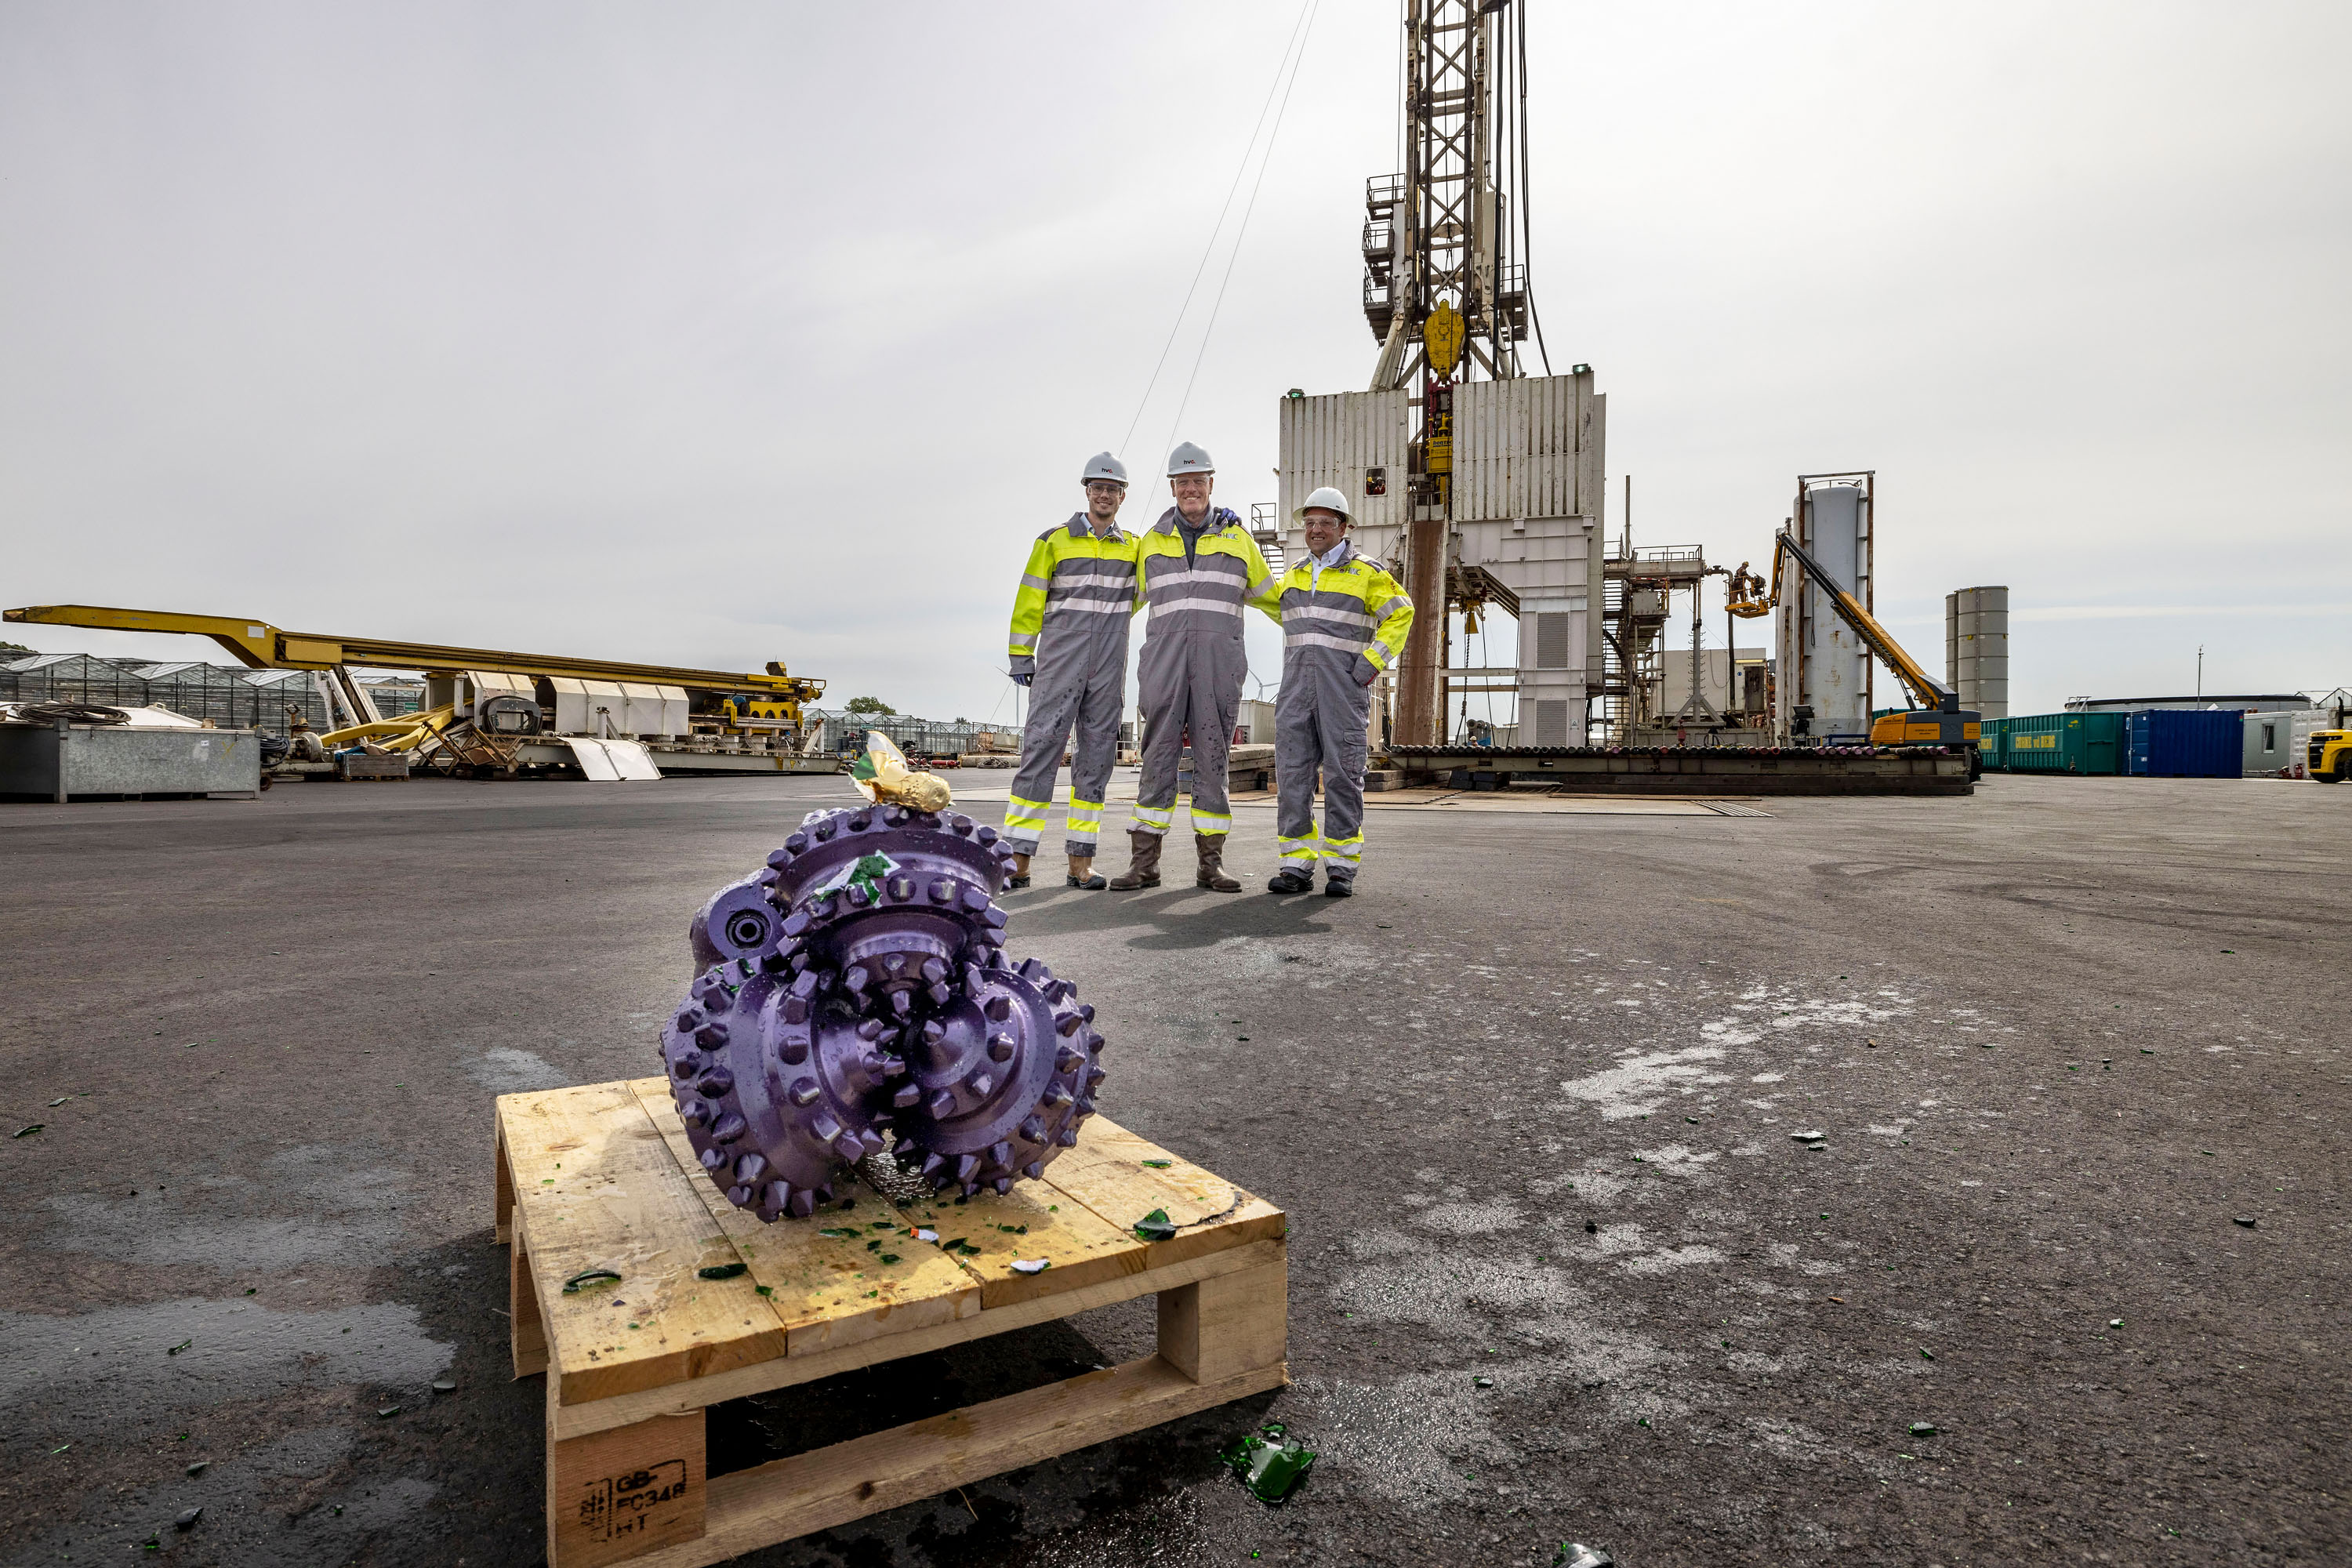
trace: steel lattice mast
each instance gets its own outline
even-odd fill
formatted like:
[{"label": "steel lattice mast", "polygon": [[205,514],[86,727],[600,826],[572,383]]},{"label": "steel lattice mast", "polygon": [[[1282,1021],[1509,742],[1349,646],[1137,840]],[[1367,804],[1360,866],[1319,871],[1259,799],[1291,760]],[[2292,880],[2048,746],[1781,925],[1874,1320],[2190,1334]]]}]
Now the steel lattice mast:
[{"label": "steel lattice mast", "polygon": [[1509,191],[1496,178],[1498,146],[1506,171],[1514,166],[1499,114],[1508,100],[1495,91],[1496,68],[1511,58],[1497,46],[1510,38],[1508,0],[1405,0],[1403,172],[1368,181],[1363,300],[1368,321],[1382,344],[1370,390],[1417,390],[1411,449],[1410,518],[1402,552],[1406,588],[1422,609],[1399,663],[1395,738],[1409,744],[1439,740],[1439,673],[1449,632],[1446,552],[1453,468],[1452,390],[1459,379],[1512,379],[1521,374],[1517,345],[1527,334],[1528,307],[1523,268],[1512,257]]}]

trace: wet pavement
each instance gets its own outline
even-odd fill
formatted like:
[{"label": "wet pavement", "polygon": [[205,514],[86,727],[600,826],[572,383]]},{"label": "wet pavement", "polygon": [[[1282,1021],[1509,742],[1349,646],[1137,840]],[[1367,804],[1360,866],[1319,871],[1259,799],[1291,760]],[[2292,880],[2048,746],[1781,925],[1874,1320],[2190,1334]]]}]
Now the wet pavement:
[{"label": "wet pavement", "polygon": [[[1769,800],[1766,817],[1376,811],[1359,898],[1270,899],[1271,809],[1239,805],[1233,854],[1251,891],[1015,894],[1010,946],[1076,980],[1108,1039],[1103,1107],[1121,1122],[1281,1204],[1291,1215],[1290,1387],[740,1560],[852,1568],[1232,1563],[1551,1564],[1567,1540],[1605,1543],[1627,1568],[1669,1563],[2331,1563],[2350,1560],[2347,1137],[2352,789],[2278,782],[1994,778],[1972,800]],[[0,1229],[0,1463],[17,1480],[0,1563],[530,1564],[541,1560],[541,1385],[509,1377],[505,1254],[489,1237],[492,1096],[651,1071],[656,1026],[687,981],[686,920],[844,783],[835,779],[289,786],[256,801],[0,806],[5,1129]],[[710,1424],[714,1468],[732,1468],[1150,1352],[1150,1300],[720,1409]],[[1321,1456],[1280,1509],[1252,1498],[1217,1455],[1268,1420]]]}]

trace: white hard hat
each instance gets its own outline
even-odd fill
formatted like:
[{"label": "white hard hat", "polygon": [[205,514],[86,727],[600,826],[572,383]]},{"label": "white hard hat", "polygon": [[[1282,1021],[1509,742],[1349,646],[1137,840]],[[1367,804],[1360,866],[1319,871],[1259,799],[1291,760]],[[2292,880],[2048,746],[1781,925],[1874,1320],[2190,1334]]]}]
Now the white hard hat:
[{"label": "white hard hat", "polygon": [[1113,482],[1124,488],[1129,483],[1127,471],[1122,462],[1109,451],[1104,451],[1088,459],[1082,472],[1081,479],[1082,485],[1098,480]]},{"label": "white hard hat", "polygon": [[1190,441],[1178,445],[1170,455],[1167,474],[1170,479],[1188,474],[1214,474],[1214,461],[1204,449]]},{"label": "white hard hat", "polygon": [[1307,510],[1326,510],[1335,512],[1350,524],[1355,521],[1346,498],[1340,490],[1330,487],[1322,487],[1312,492],[1304,504],[1294,510],[1294,521],[1303,524]]}]

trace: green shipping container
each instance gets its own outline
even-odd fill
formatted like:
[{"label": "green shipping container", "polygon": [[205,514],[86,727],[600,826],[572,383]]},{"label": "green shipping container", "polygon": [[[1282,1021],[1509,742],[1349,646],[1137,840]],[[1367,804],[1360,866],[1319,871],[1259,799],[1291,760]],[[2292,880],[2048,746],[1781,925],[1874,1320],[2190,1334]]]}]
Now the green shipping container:
[{"label": "green shipping container", "polygon": [[2006,736],[2009,721],[2005,719],[1988,719],[1981,721],[1979,749],[1982,769],[1990,772],[2005,771],[2007,766],[2006,751]]},{"label": "green shipping container", "polygon": [[2053,714],[2011,717],[2004,721],[2003,764],[2006,771],[2111,775],[2123,772],[2126,760],[2124,740],[2129,715],[2120,713],[2063,712]]}]

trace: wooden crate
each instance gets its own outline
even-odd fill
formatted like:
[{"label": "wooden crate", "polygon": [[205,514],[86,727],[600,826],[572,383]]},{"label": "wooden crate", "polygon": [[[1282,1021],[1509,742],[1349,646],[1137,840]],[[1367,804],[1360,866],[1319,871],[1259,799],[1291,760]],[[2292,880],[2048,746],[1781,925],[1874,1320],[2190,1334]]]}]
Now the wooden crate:
[{"label": "wooden crate", "polygon": [[[956,1205],[894,1201],[861,1180],[837,1184],[838,1202],[812,1219],[765,1226],[727,1204],[698,1166],[662,1078],[499,1097],[497,1106],[497,1237],[509,1244],[514,1373],[546,1374],[548,1559],[551,1568],[618,1563],[689,1568],[829,1527],[1286,1384],[1286,1223],[1280,1210],[1096,1115],[1040,1180]],[[1149,1357],[714,1479],[705,1477],[706,1406],[1069,1315],[1150,1293],[1159,1297],[1158,1352]],[[1146,1244],[1130,1228],[1154,1208],[1183,1226],[1171,1240]],[[977,1255],[922,1242],[873,1227],[885,1222],[965,1239]],[[565,1295],[564,1282],[597,1268],[623,1276]],[[738,1264],[744,1273],[712,1280],[700,1271]],[[1011,1266],[1044,1258],[1051,1266],[1034,1275]]]}]

